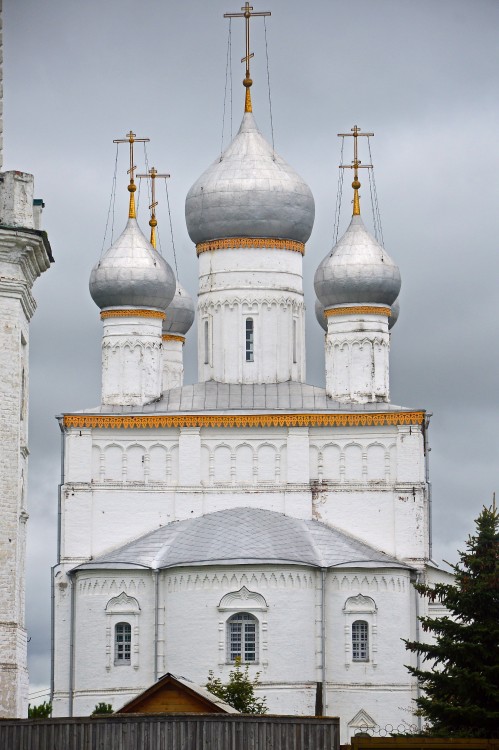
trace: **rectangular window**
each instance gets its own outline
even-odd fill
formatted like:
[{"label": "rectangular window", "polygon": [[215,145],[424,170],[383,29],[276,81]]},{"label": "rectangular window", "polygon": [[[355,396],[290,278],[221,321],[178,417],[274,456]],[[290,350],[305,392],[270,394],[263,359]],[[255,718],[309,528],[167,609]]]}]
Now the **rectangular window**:
[{"label": "rectangular window", "polygon": [[131,660],[131,625],[128,623],[118,623],[115,628],[115,664],[129,664]]},{"label": "rectangular window", "polygon": [[293,332],[292,345],[293,359],[293,363],[297,363],[297,320],[293,318]]},{"label": "rectangular window", "polygon": [[246,362],[254,362],[254,322],[252,318],[246,318],[245,339],[245,354]]},{"label": "rectangular window", "polygon": [[208,320],[204,320],[204,364],[209,364],[209,324]]},{"label": "rectangular window", "polygon": [[352,661],[369,661],[368,644],[368,622],[359,620],[352,623]]}]

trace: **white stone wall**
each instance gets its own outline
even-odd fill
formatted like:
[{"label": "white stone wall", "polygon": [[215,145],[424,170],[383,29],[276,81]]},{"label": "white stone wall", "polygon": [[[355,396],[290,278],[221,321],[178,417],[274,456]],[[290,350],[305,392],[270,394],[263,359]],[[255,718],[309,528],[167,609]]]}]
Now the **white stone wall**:
[{"label": "white stone wall", "polygon": [[35,302],[30,291],[35,280],[49,265],[49,259],[43,241],[39,236],[23,231],[23,227],[32,227],[32,211],[33,177],[24,173],[10,172],[0,174],[0,223],[19,227],[15,229],[0,227],[0,443],[1,447],[0,484],[0,717],[21,717],[27,714],[28,688],[25,619],[25,555],[27,511],[26,506],[28,441],[29,343],[29,321],[35,310]]},{"label": "white stone wall", "polygon": [[[259,383],[282,382],[289,380],[305,382],[305,313],[302,284],[302,257],[300,253],[286,250],[258,249],[220,250],[202,253],[199,257],[198,336],[198,363],[199,381],[215,380],[228,383]],[[254,361],[246,361],[245,335],[247,318],[252,318],[254,329]]]},{"label": "white stone wall", "polygon": [[162,346],[162,319],[153,317],[121,316],[104,318],[103,323],[102,354],[102,404],[139,405],[160,397],[162,390],[162,371],[163,367]]},{"label": "white stone wall", "polygon": [[[272,713],[314,714],[316,683],[322,680],[321,572],[302,566],[234,566],[233,568],[202,566],[159,572],[157,616],[155,612],[154,574],[149,571],[80,571],[75,586],[75,669],[73,673],[73,715],[88,715],[99,701],[110,702],[116,709],[155,680],[154,649],[155,616],[158,624],[157,675],[169,671],[186,676],[199,684],[205,684],[210,669],[225,681],[233,667],[228,658],[227,622],[235,612],[250,612],[257,620],[257,662],[250,665],[250,675],[260,672],[261,690]],[[327,571],[325,586],[325,713],[341,716],[342,742],[349,737],[348,723],[361,711],[367,712],[380,725],[401,723],[407,716],[413,689],[404,666],[410,659],[400,639],[414,637],[413,590],[408,571],[399,569],[342,569]],[[54,699],[55,715],[64,715],[68,711],[69,665],[68,633],[61,627],[56,633],[60,655]],[[132,628],[132,657],[129,665],[115,665],[113,631],[116,622],[128,622]],[[351,623],[359,618],[367,620],[369,628],[369,659],[365,662],[352,662]],[[58,597],[59,604],[67,613],[68,607]],[[67,588],[62,591],[62,599],[68,600]]]},{"label": "white stone wall", "polygon": [[162,348],[163,373],[162,378],[162,389],[163,391],[182,386],[184,378],[183,351],[184,342],[183,337],[173,337],[170,335],[163,335]]},{"label": "white stone wall", "polygon": [[388,331],[388,318],[382,315],[354,313],[356,314],[328,315],[327,320],[328,324],[325,355],[326,367],[326,390],[329,396],[340,401],[364,403],[374,401],[389,401],[389,357],[390,337]]}]

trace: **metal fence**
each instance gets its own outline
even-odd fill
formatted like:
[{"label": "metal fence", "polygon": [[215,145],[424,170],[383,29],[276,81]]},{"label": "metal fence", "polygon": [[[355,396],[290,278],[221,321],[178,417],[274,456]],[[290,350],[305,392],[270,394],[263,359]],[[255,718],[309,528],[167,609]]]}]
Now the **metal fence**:
[{"label": "metal fence", "polygon": [[339,750],[339,719],[289,716],[211,715],[123,715],[95,717],[48,719],[0,720],[0,750]]}]

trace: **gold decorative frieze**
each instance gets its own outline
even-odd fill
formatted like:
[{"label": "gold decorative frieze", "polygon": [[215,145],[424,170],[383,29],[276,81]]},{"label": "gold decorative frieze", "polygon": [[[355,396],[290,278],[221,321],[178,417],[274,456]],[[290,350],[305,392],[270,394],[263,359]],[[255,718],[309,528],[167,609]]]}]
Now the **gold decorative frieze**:
[{"label": "gold decorative frieze", "polygon": [[235,237],[233,238],[218,239],[197,244],[196,251],[198,256],[204,252],[222,249],[257,248],[268,249],[278,249],[289,250],[299,252],[303,255],[305,254],[305,247],[304,243],[291,240],[268,238],[257,238]]},{"label": "gold decorative frieze", "polygon": [[336,307],[324,310],[324,314],[326,317],[344,315],[356,315],[371,314],[382,315],[387,317],[391,317],[391,307],[363,306],[352,306],[350,307]]},{"label": "gold decorative frieze", "polygon": [[145,415],[141,416],[123,415],[118,416],[93,414],[64,415],[64,426],[76,428],[123,429],[204,427],[218,428],[277,427],[327,427],[405,425],[424,424],[424,411],[406,412],[346,413],[246,414],[221,414]]},{"label": "gold decorative frieze", "polygon": [[185,337],[181,335],[167,334],[163,334],[162,336],[162,340],[165,341],[178,341],[182,343],[186,342],[185,341]]},{"label": "gold decorative frieze", "polygon": [[117,317],[134,317],[157,318],[164,320],[166,317],[165,313],[157,310],[139,309],[117,309],[115,310],[105,310],[100,313],[101,320],[102,319]]}]

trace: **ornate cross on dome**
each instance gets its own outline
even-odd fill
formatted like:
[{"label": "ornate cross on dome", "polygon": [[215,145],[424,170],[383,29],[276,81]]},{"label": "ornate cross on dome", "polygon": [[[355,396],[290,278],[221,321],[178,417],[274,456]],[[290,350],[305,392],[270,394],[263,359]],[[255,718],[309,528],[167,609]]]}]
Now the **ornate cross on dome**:
[{"label": "ornate cross on dome", "polygon": [[124,139],[114,139],[113,143],[130,143],[130,168],[127,172],[130,176],[130,182],[128,186],[128,191],[130,192],[129,211],[129,218],[136,218],[134,194],[136,187],[134,181],[134,171],[138,168],[134,165],[133,144],[137,142],[149,142],[150,138],[137,138],[135,133],[131,131],[126,135]]},{"label": "ornate cross on dome", "polygon": [[352,183],[352,187],[354,190],[353,211],[353,215],[360,215],[360,206],[358,190],[362,186],[358,179],[358,169],[363,168],[371,168],[372,164],[363,165],[358,158],[358,145],[357,140],[359,136],[363,136],[367,137],[374,136],[374,133],[361,132],[361,129],[356,125],[352,128],[350,133],[341,133],[337,135],[340,137],[354,137],[354,158],[351,164],[347,165],[340,164],[340,168],[345,169],[347,168],[354,169],[354,179]]},{"label": "ornate cross on dome", "polygon": [[151,211],[151,216],[149,222],[149,226],[151,227],[150,240],[152,246],[156,249],[156,232],[157,222],[155,212],[155,207],[159,204],[155,199],[155,178],[169,178],[171,174],[162,174],[158,173],[154,166],[147,172],[149,173],[137,174],[137,178],[147,178],[151,179],[151,197],[152,201],[149,207]]},{"label": "ornate cross on dome", "polygon": [[252,112],[252,106],[250,93],[250,89],[252,82],[250,75],[250,59],[254,57],[254,53],[250,53],[250,18],[254,16],[270,16],[272,12],[266,11],[254,12],[252,7],[248,1],[246,1],[245,6],[241,8],[242,13],[225,13],[223,18],[234,18],[241,17],[245,18],[246,36],[246,55],[240,61],[246,63],[246,74],[242,84],[246,87],[245,112]]}]

